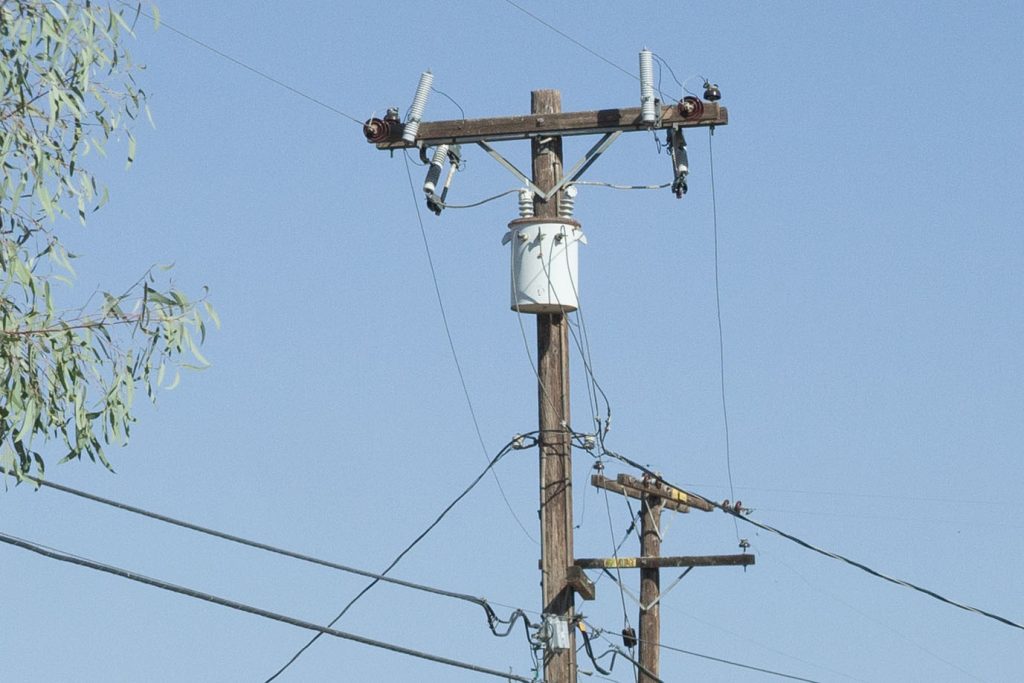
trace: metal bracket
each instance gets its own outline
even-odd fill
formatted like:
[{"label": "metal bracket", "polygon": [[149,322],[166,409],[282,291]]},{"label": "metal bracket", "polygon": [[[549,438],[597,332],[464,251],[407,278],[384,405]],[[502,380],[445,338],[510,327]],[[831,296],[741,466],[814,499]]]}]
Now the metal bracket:
[{"label": "metal bracket", "polygon": [[621,135],[622,130],[616,130],[604,134],[599,141],[588,150],[584,157],[579,160],[562,179],[559,183],[546,192],[542,191],[521,171],[505,158],[487,142],[482,140],[476,143],[533,192],[535,196],[547,201],[567,186],[579,179],[611,144]]}]

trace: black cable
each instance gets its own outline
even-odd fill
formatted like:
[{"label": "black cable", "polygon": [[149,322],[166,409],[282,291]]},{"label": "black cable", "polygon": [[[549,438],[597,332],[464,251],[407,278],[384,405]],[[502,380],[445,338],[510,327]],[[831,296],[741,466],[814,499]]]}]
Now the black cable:
[{"label": "black cable", "polygon": [[187,34],[162,20],[157,20],[151,15],[142,10],[138,5],[119,0],[121,4],[154,21],[158,21],[159,26],[164,27],[180,36],[229,61],[299,96],[362,126],[364,122],[312,96],[307,94],[232,56],[206,43]]},{"label": "black cable", "polygon": [[[721,397],[724,427],[727,471],[730,493],[730,500],[735,500],[731,462],[731,454],[730,435],[726,396],[724,349],[724,340],[721,307],[719,267],[719,243],[713,148],[713,130],[709,128],[709,159],[713,216],[714,256],[715,295],[720,359],[720,377]],[[738,523],[733,519],[737,541],[739,541]]]},{"label": "black cable", "polygon": [[696,652],[683,649],[667,645],[663,643],[658,643],[657,646],[662,649],[721,663],[766,674],[807,683],[820,683],[815,680],[784,673],[768,669]]},{"label": "black cable", "polygon": [[505,2],[527,15],[539,23],[558,34],[599,59],[630,77],[639,80],[639,76],[629,71],[577,40],[573,38],[556,27],[540,18],[512,0],[505,0]]},{"label": "black cable", "polygon": [[[512,450],[524,447],[521,443],[521,437],[516,437],[504,446],[481,473],[450,503],[443,509],[433,522],[397,555],[381,574],[385,575],[400,562],[402,558],[416,546],[429,532],[433,530],[455,505],[462,500],[497,463],[504,456]],[[364,587],[328,624],[328,628],[332,626],[345,615],[350,608],[381,580],[377,577]],[[265,683],[269,683],[274,680],[301,656],[323,633],[317,633],[288,660],[280,669],[267,679]],[[533,444],[529,444],[531,447],[537,443],[535,439]],[[531,433],[522,436],[530,436],[535,433]]]},{"label": "black cable", "polygon": [[145,576],[131,571],[43,547],[37,544],[0,532],[0,542],[31,551],[45,557],[103,572],[172,592],[269,619],[278,621],[309,630],[317,631],[317,635],[328,635],[403,654],[504,679],[531,683],[531,679],[420,651],[319,625],[231,600]]},{"label": "black cable", "polygon": [[[472,603],[485,609],[490,623],[513,623],[523,611],[517,608],[506,620],[498,618],[486,599],[479,597],[404,580],[341,564],[263,543],[164,515],[43,479],[23,474],[22,479],[29,481],[38,486],[49,488],[124,511],[224,540],[298,560],[408,588]],[[495,632],[495,635],[503,636],[508,634]]]},{"label": "black cable", "polygon": [[[940,594],[907,581],[888,576],[868,566],[839,554],[826,550],[771,526],[757,521],[733,509],[694,493],[687,491],[687,494],[729,514],[735,518],[782,537],[814,552],[850,565],[883,580],[921,593],[946,604],[981,615],[1015,628],[1024,630],[1024,625],[988,611],[955,601]],[[616,459],[646,474],[656,481],[667,486],[681,490],[681,488],[664,479],[661,475],[627,457],[605,449],[604,454]]]},{"label": "black cable", "polygon": [[[430,249],[409,164],[408,152],[403,157],[423,244],[443,325],[460,382],[477,438],[485,460],[488,452],[470,395],[461,363],[458,356],[449,324]],[[522,531],[532,542],[539,545],[516,514],[496,473],[492,471],[492,475],[507,508]]]}]

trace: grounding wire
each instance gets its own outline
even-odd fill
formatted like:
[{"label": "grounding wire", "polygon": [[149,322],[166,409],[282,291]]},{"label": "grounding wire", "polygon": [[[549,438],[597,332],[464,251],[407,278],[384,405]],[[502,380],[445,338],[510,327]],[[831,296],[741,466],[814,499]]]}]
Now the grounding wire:
[{"label": "grounding wire", "polygon": [[331,105],[304,92],[212,46],[153,16],[142,10],[140,6],[119,0],[120,4],[133,9],[139,14],[148,18],[183,38],[257,75],[266,80],[330,111],[352,121],[361,126],[364,122]]},{"label": "grounding wire", "polygon": [[[420,232],[444,329],[472,422],[483,456],[486,461],[488,451],[470,395],[461,363],[458,356],[449,324],[430,249],[409,164],[407,151],[403,156],[410,189],[412,196]],[[511,504],[496,472],[492,471],[492,475],[507,508],[522,531],[532,542],[539,545],[538,541],[531,535],[516,513]]]},{"label": "grounding wire", "polygon": [[51,559],[80,566],[109,574],[229,608],[317,632],[317,636],[328,635],[403,654],[504,679],[531,683],[531,679],[440,656],[316,624],[193,589],[148,577],[139,573],[48,548],[35,543],[0,532],[0,542],[27,550]]},{"label": "grounding wire", "polygon": [[[485,469],[457,496],[442,511],[425,529],[394,558],[381,574],[386,575],[431,531],[435,528],[454,506],[463,499],[496,464],[502,458],[513,449],[518,448],[519,436],[505,445],[489,463]],[[333,620],[327,626],[331,627],[346,614],[349,609],[370,590],[378,584],[380,579],[374,579],[361,590],[356,596],[352,598]],[[267,679],[266,683],[274,680],[302,655],[322,634],[318,633],[314,636],[289,659],[280,669]]]},{"label": "grounding wire", "polygon": [[[714,260],[715,294],[718,334],[720,365],[720,377],[721,399],[724,429],[727,471],[730,491],[730,500],[735,500],[731,462],[730,434],[727,408],[726,393],[724,350],[724,340],[721,307],[719,267],[719,247],[717,205],[715,186],[715,180],[713,146],[713,130],[709,128],[709,160],[712,204],[713,214]],[[737,541],[740,533],[734,516],[733,520]]]},{"label": "grounding wire", "polygon": [[[921,593],[948,605],[989,618],[1014,628],[1024,630],[1024,625],[999,615],[946,597],[936,592],[908,581],[889,576],[864,564],[834,552],[824,549],[793,535],[764,523],[755,520],[730,507],[715,502],[703,496],[687,491],[688,494],[738,519],[763,530],[775,534],[814,552],[849,565],[880,579]],[[649,468],[621,454],[605,449],[604,453],[648,475],[658,482],[672,488],[680,488]]]},{"label": "grounding wire", "polygon": [[337,563],[210,528],[100,496],[68,486],[22,473],[21,478],[39,487],[45,487],[120,510],[227,541],[301,561],[408,588],[468,602],[482,607],[488,614],[489,621],[493,615],[496,621],[506,623],[515,619],[515,613],[524,611],[513,606],[513,616],[505,620],[496,618],[486,599],[467,594],[391,577],[358,568]]}]

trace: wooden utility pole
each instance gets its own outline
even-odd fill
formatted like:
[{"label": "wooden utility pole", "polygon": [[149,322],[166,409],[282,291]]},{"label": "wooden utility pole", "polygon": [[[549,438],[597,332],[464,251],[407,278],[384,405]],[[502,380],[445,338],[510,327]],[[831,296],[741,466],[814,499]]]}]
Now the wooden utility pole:
[{"label": "wooden utility pole", "polygon": [[[639,660],[641,667],[638,678],[638,683],[654,683],[659,678],[660,630],[660,568],[655,567],[640,569],[641,588],[640,592],[639,643]],[[659,557],[661,546],[661,514],[663,506],[661,496],[645,495],[641,500],[641,546],[640,553],[642,557]]]},{"label": "wooden utility pole", "polygon": [[[574,592],[567,582],[568,567],[573,564],[573,536],[571,482],[571,437],[567,426],[570,422],[568,321],[563,313],[542,313],[537,316],[538,389],[540,472],[540,517],[541,521],[543,613],[570,622],[568,646],[565,650],[547,653],[545,659],[545,680],[551,683],[574,683],[576,679],[575,629],[571,625],[574,609]],[[532,178],[535,185],[545,192],[556,186],[562,177],[562,140],[559,135],[531,139]],[[561,113],[561,93],[556,90],[538,90],[531,93],[531,113],[536,115]],[[548,201],[538,197],[534,199],[534,215],[540,218],[557,218],[559,193],[555,193]]]},{"label": "wooden utility pole", "polygon": [[746,553],[739,555],[661,557],[661,513],[664,508],[687,514],[691,507],[710,512],[716,508],[705,499],[665,485],[653,477],[646,475],[640,480],[621,473],[614,481],[599,475],[592,475],[591,483],[596,487],[641,500],[641,556],[634,558],[578,558],[574,564],[581,569],[594,568],[639,568],[641,582],[638,644],[639,648],[639,666],[638,683],[654,683],[660,679],[660,568],[665,567],[729,566],[746,566],[755,564],[755,557]]},{"label": "wooden utility pole", "polygon": [[[705,92],[705,100],[690,95],[675,103],[653,102],[653,108],[618,108],[562,113],[560,92],[553,90],[532,91],[530,115],[442,121],[420,121],[433,76],[424,73],[405,123],[394,108],[385,117],[370,119],[363,128],[367,140],[381,150],[395,151],[418,148],[425,162],[427,149],[435,148],[431,181],[424,184],[428,206],[438,214],[443,209],[447,183],[440,197],[434,194],[446,153],[451,164],[449,183],[459,158],[448,146],[477,144],[512,173],[533,193],[533,218],[576,223],[559,217],[559,204],[566,188],[578,179],[622,132],[667,130],[673,169],[673,191],[680,197],[685,191],[685,128],[712,127],[728,124],[728,111],[717,103],[720,95],[716,87]],[[569,370],[569,328],[564,307],[560,312],[537,312],[539,446],[542,595],[546,629],[543,679],[548,683],[577,683],[574,598],[594,599],[594,586],[583,569],[607,567],[639,567],[642,573],[642,601],[649,606],[641,616],[641,634],[647,644],[641,655],[648,671],[657,672],[658,611],[658,566],[703,566],[752,563],[753,559],[725,556],[661,558],[658,528],[661,507],[684,512],[693,507],[712,509],[704,500],[674,489],[662,488],[628,478],[603,482],[604,488],[645,500],[642,558],[574,560],[573,542]],[[490,146],[491,141],[531,140],[532,180]],[[601,140],[570,170],[563,173],[562,136],[601,135]]]}]

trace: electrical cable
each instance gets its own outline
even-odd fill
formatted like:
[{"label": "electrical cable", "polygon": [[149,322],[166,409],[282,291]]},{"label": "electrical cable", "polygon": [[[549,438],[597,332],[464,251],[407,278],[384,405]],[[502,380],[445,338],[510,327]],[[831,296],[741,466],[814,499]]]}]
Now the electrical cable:
[{"label": "electrical cable", "polygon": [[[404,580],[341,564],[220,531],[144,509],[30,475],[22,474],[21,478],[38,486],[49,488],[113,508],[231,542],[309,563],[420,591],[464,601],[480,606],[485,610],[495,635],[503,637],[508,633],[498,633],[492,625],[497,623],[504,624],[513,623],[523,611],[519,608],[511,607],[514,611],[508,619],[501,619],[496,615],[486,599],[479,597]],[[0,473],[7,473],[0,469]]]},{"label": "electrical cable", "polygon": [[118,0],[121,4],[134,10],[139,14],[156,22],[161,26],[203,48],[261,77],[268,81],[353,122],[362,127],[364,122],[329,104],[295,88],[244,62],[178,29],[162,20],[158,20],[153,16],[143,11],[139,5],[129,3],[124,0]]},{"label": "electrical cable", "polygon": [[533,683],[531,679],[453,659],[322,626],[274,612],[224,598],[197,590],[151,578],[135,572],[44,547],[38,544],[0,532],[0,542],[36,553],[45,557],[95,570],[236,610],[317,632],[318,636],[327,635],[402,654],[509,680]]},{"label": "electrical cable", "polygon": [[[809,550],[852,566],[880,579],[921,593],[948,605],[989,618],[1014,628],[1024,630],[1024,625],[994,613],[953,600],[933,591],[904,580],[889,576],[866,565],[839,554],[823,549],[793,535],[771,526],[757,521],[731,508],[715,502],[703,496],[687,491],[688,494],[738,519],[761,529],[780,536]],[[683,490],[649,468],[621,454],[605,449],[604,454],[620,461],[650,476],[657,482],[676,489]]]},{"label": "electrical cable", "polygon": [[460,205],[447,203],[439,200],[436,201],[437,205],[446,209],[463,209],[474,208],[495,200],[520,191],[519,187],[511,189],[495,195],[473,203]]},{"label": "electrical cable", "polygon": [[[719,268],[719,247],[718,226],[713,147],[713,129],[709,129],[709,157],[711,192],[713,216],[714,255],[715,296],[718,331],[720,366],[720,381],[725,443],[726,461],[730,495],[730,500],[736,501],[733,483],[730,436],[726,396],[723,323],[722,322]],[[740,541],[738,526],[734,517],[733,522],[737,541]]]},{"label": "electrical cable", "polygon": [[[408,153],[403,153],[406,171],[416,213],[419,228],[445,333],[478,441],[484,458],[487,459],[488,450],[484,440],[459,357],[454,343],[438,281],[419,205],[418,199],[409,164]],[[492,475],[507,508],[522,531],[534,544],[540,544],[529,532],[514,510],[496,473],[492,471]]]},{"label": "electrical cable", "polygon": [[[522,443],[521,438],[527,436],[533,436],[537,432],[532,432],[515,438],[504,446],[481,473],[452,501],[439,514],[425,529],[394,558],[381,574],[386,575],[431,531],[435,528],[454,506],[463,499],[496,464],[511,450],[526,447]],[[303,646],[277,671],[264,682],[269,683],[274,680],[298,659],[323,634],[319,633],[314,636]],[[328,625],[328,629],[344,616],[350,608],[381,580],[375,579],[368,584],[354,597],[347,604]],[[533,443],[529,447],[536,445],[536,438]]]},{"label": "electrical cable", "polygon": [[641,185],[628,185],[599,181],[574,181],[572,185],[583,185],[603,187],[620,190],[656,190],[665,189],[670,187],[674,184],[671,182],[661,184]]},{"label": "electrical cable", "polygon": [[630,77],[639,81],[639,76],[629,71],[577,40],[573,38],[556,27],[537,16],[512,0],[505,0],[505,2],[561,36],[602,61]]},{"label": "electrical cable", "polygon": [[704,659],[766,674],[791,680],[801,681],[807,683],[820,683],[814,679],[811,679],[772,670],[756,666],[725,659],[672,646],[667,645],[663,643],[658,643],[657,646],[662,649]]},{"label": "electrical cable", "polygon": [[[612,653],[632,663],[636,670],[644,674],[654,683],[666,683],[644,666],[607,637],[602,630],[595,628],[584,620],[580,622],[593,631],[596,636],[606,641],[610,645],[609,650],[596,658],[598,660],[610,653]],[[613,665],[614,661],[609,667],[609,674]]]}]

